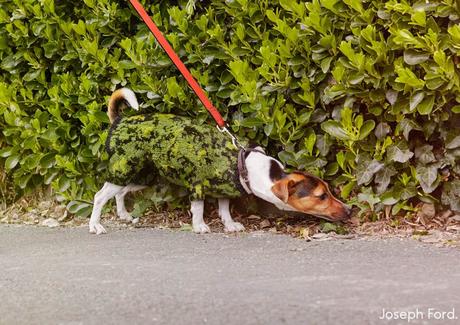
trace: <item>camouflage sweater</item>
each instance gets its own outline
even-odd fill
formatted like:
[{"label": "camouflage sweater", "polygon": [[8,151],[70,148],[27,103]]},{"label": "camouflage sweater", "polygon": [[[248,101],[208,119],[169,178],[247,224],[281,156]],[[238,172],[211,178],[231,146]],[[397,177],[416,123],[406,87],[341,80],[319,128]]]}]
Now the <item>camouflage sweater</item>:
[{"label": "camouflage sweater", "polygon": [[167,114],[152,114],[127,117],[117,121],[111,127],[106,145],[110,158],[108,169],[109,174],[108,181],[118,185],[124,185],[131,183],[146,185],[151,184],[157,176],[165,177],[169,182],[186,188],[193,199],[201,199],[205,196],[230,198],[240,196],[242,192],[237,169],[237,162],[238,150],[234,147],[229,138],[210,125],[198,125],[188,118]]}]

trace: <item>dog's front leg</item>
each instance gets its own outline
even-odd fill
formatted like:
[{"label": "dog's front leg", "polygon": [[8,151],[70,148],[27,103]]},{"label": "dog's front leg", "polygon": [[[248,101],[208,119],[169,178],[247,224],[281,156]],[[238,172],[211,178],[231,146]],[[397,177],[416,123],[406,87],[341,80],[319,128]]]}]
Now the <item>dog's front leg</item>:
[{"label": "dog's front leg", "polygon": [[112,198],[124,188],[124,187],[113,184],[106,182],[101,190],[97,192],[94,198],[93,208],[89,224],[89,232],[91,233],[102,234],[107,232],[100,223],[100,218],[103,206]]},{"label": "dog's front leg", "polygon": [[203,219],[204,207],[204,200],[196,200],[191,202],[191,206],[192,222],[193,231],[196,233],[208,233],[210,232],[210,228],[206,224]]},{"label": "dog's front leg", "polygon": [[229,206],[229,200],[227,199],[220,199],[218,200],[219,206],[219,214],[221,218],[225,228],[224,228],[226,232],[235,232],[242,231],[246,228],[240,223],[233,221],[232,217],[231,216]]}]

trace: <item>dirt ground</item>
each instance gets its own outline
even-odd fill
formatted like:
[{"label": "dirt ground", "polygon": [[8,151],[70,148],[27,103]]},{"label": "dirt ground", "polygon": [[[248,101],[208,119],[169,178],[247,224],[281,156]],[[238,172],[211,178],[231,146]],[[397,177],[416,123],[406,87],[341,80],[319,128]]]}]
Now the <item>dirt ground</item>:
[{"label": "dirt ground", "polygon": [[[244,206],[246,202],[237,202],[233,205],[232,212],[235,220],[242,223],[246,228],[246,232],[261,231],[282,234],[287,234],[305,241],[318,240],[349,239],[367,237],[392,237],[409,238],[439,246],[455,246],[460,247],[460,214],[452,211],[436,211],[433,205],[424,203],[419,205],[414,213],[398,216],[392,216],[388,213],[382,213],[378,220],[371,220],[369,215],[354,216],[345,223],[331,223],[312,217],[296,214],[280,212],[269,205],[260,205],[257,213],[249,213],[238,207]],[[39,225],[47,227],[60,227],[79,226],[88,223],[89,219],[74,216],[69,213],[64,206],[43,198],[32,200],[22,199],[6,209],[0,211],[0,223],[11,224],[22,224]],[[126,223],[118,220],[113,210],[103,214],[101,222],[105,225],[117,228],[164,228],[179,229],[183,231],[192,231],[191,224],[191,218],[186,210],[160,211],[150,210],[142,216],[137,224]],[[224,232],[223,227],[217,214],[215,206],[207,205],[205,220],[210,227],[212,232]]]}]

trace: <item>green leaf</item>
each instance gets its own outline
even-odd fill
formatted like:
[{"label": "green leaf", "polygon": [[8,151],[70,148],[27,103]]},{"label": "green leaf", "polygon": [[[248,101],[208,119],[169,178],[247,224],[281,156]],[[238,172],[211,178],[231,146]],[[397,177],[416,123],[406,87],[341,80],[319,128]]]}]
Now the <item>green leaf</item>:
[{"label": "green leaf", "polygon": [[376,204],[381,202],[380,198],[373,193],[371,189],[363,189],[363,192],[358,194],[358,201],[360,202],[364,202],[368,203],[372,211],[373,209],[374,211],[374,207]]},{"label": "green leaf", "polygon": [[77,201],[70,201],[67,205],[66,207],[69,212],[80,217],[85,218],[89,216],[91,212],[92,208],[92,204],[87,202]]},{"label": "green leaf", "polygon": [[395,187],[394,192],[397,193],[397,197],[398,197],[402,200],[407,200],[416,196],[417,194],[417,190],[415,186],[411,183],[406,186],[402,186],[399,184],[396,186]]},{"label": "green leaf", "polygon": [[330,67],[331,63],[334,58],[335,57],[327,57],[322,60],[320,65],[323,72],[323,73],[327,73],[330,69]]},{"label": "green leaf", "polygon": [[316,142],[315,144],[321,155],[322,157],[327,156],[327,155],[330,151],[330,150],[332,143],[332,142],[329,136],[320,134],[316,136]]},{"label": "green leaf", "polygon": [[384,164],[374,159],[372,160],[362,159],[358,158],[358,163],[355,171],[357,183],[359,185],[367,184],[371,181],[374,174],[378,172],[379,170],[383,168]]},{"label": "green leaf", "polygon": [[410,101],[410,105],[409,107],[410,111],[413,111],[422,101],[425,96],[425,93],[422,91],[418,91],[420,92],[417,92],[411,96]]},{"label": "green leaf", "polygon": [[351,192],[355,186],[356,185],[356,181],[351,181],[344,186],[343,187],[341,192],[340,195],[342,199],[347,199],[349,196]]},{"label": "green leaf", "polygon": [[420,165],[416,167],[416,177],[425,193],[429,193],[433,192],[436,188],[435,182],[437,179],[438,175],[436,166],[428,166],[426,167]]},{"label": "green leaf", "polygon": [[402,45],[405,47],[424,48],[424,46],[422,42],[418,40],[418,38],[413,35],[409,30],[402,28],[403,29],[398,29],[394,31],[395,36],[392,40],[397,44]]},{"label": "green leaf", "polygon": [[375,181],[378,185],[376,189],[377,194],[378,193],[382,193],[386,191],[391,181],[391,177],[397,174],[397,172],[395,168],[391,165],[390,166],[386,166],[382,168],[376,173],[375,177]]},{"label": "green leaf", "polygon": [[58,188],[60,192],[64,192],[70,187],[71,183],[70,179],[69,179],[65,176],[61,176],[58,183],[59,188]]},{"label": "green leaf", "polygon": [[341,140],[348,140],[351,138],[348,134],[343,128],[339,122],[330,120],[330,121],[323,122],[320,127],[327,133],[332,136]]},{"label": "green leaf", "polygon": [[50,183],[57,177],[59,173],[56,171],[51,171],[53,172],[49,172],[45,177],[43,183],[46,185],[52,184]]},{"label": "green leaf", "polygon": [[305,148],[309,155],[312,155],[315,143],[316,143],[316,135],[314,132],[310,132],[310,133],[304,140],[304,144]]},{"label": "green leaf", "polygon": [[295,156],[293,153],[286,151],[282,151],[278,153],[278,158],[284,163],[290,164],[294,164],[295,162]]},{"label": "green leaf", "polygon": [[401,120],[401,121],[398,125],[397,129],[398,131],[402,131],[405,139],[408,140],[409,140],[409,135],[411,130],[416,130],[420,131],[423,129],[417,123],[416,121],[406,118],[405,118]]},{"label": "green leaf", "polygon": [[2,59],[2,61],[0,65],[0,67],[7,71],[12,71],[21,61],[17,55],[11,55]]},{"label": "green leaf", "polygon": [[404,163],[408,161],[413,157],[414,153],[409,150],[406,142],[402,141],[400,141],[395,144],[388,147],[387,150],[387,157],[388,161],[394,161],[402,163]]},{"label": "green leaf", "polygon": [[415,152],[415,156],[419,161],[421,163],[426,165],[427,164],[435,161],[436,159],[432,150],[433,150],[433,146],[429,145],[425,145],[416,147]]},{"label": "green leaf", "polygon": [[12,155],[8,157],[5,162],[5,166],[6,170],[10,170],[17,166],[18,162],[19,164],[20,156],[18,155]]},{"label": "green leaf", "polygon": [[246,118],[240,122],[241,126],[248,127],[258,127],[263,125],[264,123],[263,121],[258,118],[252,117],[248,117],[250,118]]},{"label": "green leaf", "polygon": [[10,156],[14,153],[14,148],[10,147],[9,148],[5,148],[0,150],[0,157],[5,158],[9,157]]},{"label": "green leaf", "polygon": [[427,115],[431,113],[434,105],[435,97],[433,96],[427,96],[417,107],[417,111],[422,115]]},{"label": "green leaf", "polygon": [[358,13],[363,14],[363,10],[362,1],[360,0],[343,0],[343,2],[349,6],[351,8],[357,11]]},{"label": "green leaf", "polygon": [[323,233],[336,232],[338,227],[334,224],[329,222],[325,222],[323,223],[322,224],[321,230]]},{"label": "green leaf", "polygon": [[[224,89],[219,89],[217,93],[216,92],[217,97],[222,98],[230,98],[232,93],[233,93],[233,89],[231,88],[222,88]],[[210,90],[208,89],[207,89],[208,91]]]},{"label": "green leaf", "polygon": [[404,51],[404,62],[409,65],[417,65],[422,63],[428,60],[429,58],[429,54],[409,49]]},{"label": "green leaf", "polygon": [[339,170],[339,166],[337,162],[333,162],[333,163],[328,164],[326,168],[325,175],[328,176],[336,175]]},{"label": "green leaf", "polygon": [[396,102],[398,98],[398,92],[392,89],[386,91],[385,96],[388,101],[391,105],[394,105]]},{"label": "green leaf", "polygon": [[366,120],[361,127],[359,132],[359,140],[362,140],[366,138],[371,132],[374,128],[375,126],[375,122],[372,120]]},{"label": "green leaf", "polygon": [[382,122],[380,122],[377,126],[374,133],[375,133],[375,136],[380,140],[385,138],[386,136],[391,130],[390,125],[389,127],[388,123]]},{"label": "green leaf", "polygon": [[449,149],[454,149],[460,147],[460,134],[450,133],[447,139],[446,140],[446,148]]},{"label": "green leaf", "polygon": [[79,19],[78,23],[73,25],[73,29],[78,35],[82,36],[86,34],[86,27],[84,21],[80,20]]},{"label": "green leaf", "polygon": [[54,153],[50,153],[45,155],[41,158],[39,163],[42,168],[46,168],[46,169],[50,168],[54,165],[55,161],[55,155]]},{"label": "green leaf", "polygon": [[39,77],[42,71],[43,70],[40,69],[36,70],[30,71],[24,75],[23,80],[26,81],[30,81],[34,80],[38,77]]},{"label": "green leaf", "polygon": [[460,211],[460,180],[452,180],[452,181],[444,183],[443,185],[443,189],[441,199],[443,204],[450,206],[451,209],[455,211]]},{"label": "green leaf", "polygon": [[426,15],[425,10],[415,10],[412,14],[411,18],[413,23],[420,26],[424,27],[426,24]]},{"label": "green leaf", "polygon": [[381,200],[382,204],[391,206],[392,205],[396,204],[400,199],[399,194],[395,195],[396,194],[392,191],[389,191],[381,195]]},{"label": "green leaf", "polygon": [[394,80],[397,82],[402,83],[413,88],[418,89],[422,88],[425,84],[426,83],[422,80],[421,80],[408,68],[399,67],[395,67],[396,73],[397,71],[398,77]]},{"label": "green leaf", "polygon": [[26,188],[29,182],[32,177],[32,174],[27,174],[29,175],[24,175],[18,178],[17,185],[20,187],[18,188],[24,189]]}]

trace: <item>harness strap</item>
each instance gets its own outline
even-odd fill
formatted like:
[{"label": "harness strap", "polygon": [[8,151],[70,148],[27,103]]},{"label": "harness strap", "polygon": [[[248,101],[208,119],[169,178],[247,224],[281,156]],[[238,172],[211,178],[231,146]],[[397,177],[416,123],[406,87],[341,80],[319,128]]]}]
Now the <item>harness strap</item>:
[{"label": "harness strap", "polygon": [[158,42],[165,51],[174,64],[179,70],[195,93],[217,123],[219,127],[224,128],[226,124],[221,115],[208,98],[203,90],[180,59],[166,39],[145,10],[138,0],[129,0],[132,5],[141,17]]}]

